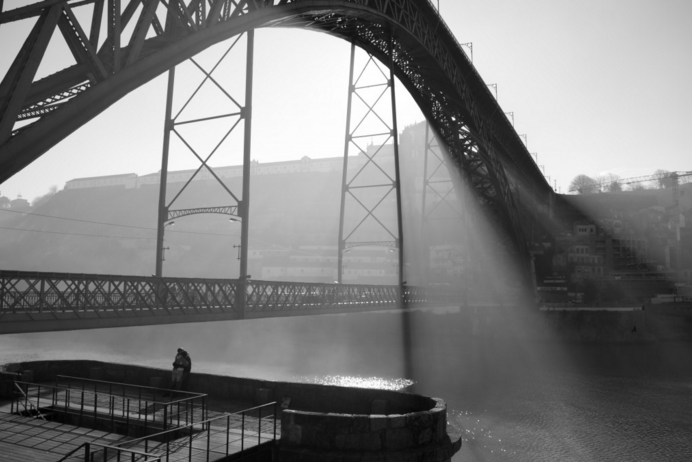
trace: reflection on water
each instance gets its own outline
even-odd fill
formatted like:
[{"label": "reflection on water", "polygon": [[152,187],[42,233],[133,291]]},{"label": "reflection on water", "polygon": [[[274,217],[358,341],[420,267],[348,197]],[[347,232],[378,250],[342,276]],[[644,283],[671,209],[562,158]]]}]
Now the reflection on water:
[{"label": "reflection on water", "polygon": [[692,461],[692,384],[687,380],[648,380],[612,377],[585,377],[555,374],[541,377],[510,390],[503,396],[496,396],[493,404],[486,409],[460,411],[459,397],[455,397],[447,404],[454,409],[450,414],[450,424],[461,430],[464,436],[463,457],[459,456],[453,460],[474,461],[679,461]]},{"label": "reflection on water", "polygon": [[617,344],[568,344],[529,342],[502,332],[480,337],[467,327],[475,325],[456,314],[421,316],[414,318],[413,378],[401,378],[401,346],[397,323],[390,316],[359,315],[165,326],[93,331],[0,336],[0,363],[53,359],[88,359],[168,369],[178,346],[185,347],[193,356],[193,372],[334,385],[402,389],[442,398],[447,402],[449,425],[463,437],[463,446],[452,462],[562,461],[571,462],[645,462],[692,461],[692,345],[647,343]]},{"label": "reflection on water", "polygon": [[313,377],[299,376],[293,377],[293,381],[304,383],[309,383],[338,386],[360,388],[380,389],[385,390],[401,390],[414,384],[412,380],[400,378],[364,377],[351,376],[329,375],[325,376],[311,376]]}]

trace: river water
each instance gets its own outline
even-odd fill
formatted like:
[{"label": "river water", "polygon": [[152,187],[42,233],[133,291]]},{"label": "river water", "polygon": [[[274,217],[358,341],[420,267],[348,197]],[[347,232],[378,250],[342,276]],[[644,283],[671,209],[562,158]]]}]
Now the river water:
[{"label": "river water", "polygon": [[184,347],[192,354],[194,371],[237,376],[361,386],[398,388],[442,398],[447,402],[450,427],[462,435],[463,445],[453,462],[518,461],[692,461],[692,345],[687,343],[575,343],[535,341],[518,335],[510,336],[474,330],[470,320],[453,312],[417,313],[410,321],[408,343],[399,314],[365,314],[273,319],[0,336],[0,363],[43,359],[91,359],[168,369],[177,347]]}]

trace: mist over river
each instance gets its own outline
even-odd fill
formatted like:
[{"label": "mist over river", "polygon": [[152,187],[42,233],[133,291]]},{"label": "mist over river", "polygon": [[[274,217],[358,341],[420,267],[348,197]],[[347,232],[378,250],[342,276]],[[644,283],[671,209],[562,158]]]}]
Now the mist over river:
[{"label": "mist over river", "polygon": [[[193,371],[265,379],[398,387],[415,382],[405,390],[443,398],[448,404],[449,424],[463,436],[463,446],[453,461],[692,461],[692,342],[652,341],[639,335],[644,326],[629,326],[616,341],[570,341],[534,335],[536,325],[526,313],[503,311],[489,316],[480,311],[464,312],[454,308],[412,313],[405,324],[400,312],[300,317],[0,336],[0,363],[52,359],[90,359],[168,369],[178,346],[187,349],[193,357]],[[558,330],[565,328],[554,323],[547,328]],[[409,342],[404,333],[410,325]]]}]

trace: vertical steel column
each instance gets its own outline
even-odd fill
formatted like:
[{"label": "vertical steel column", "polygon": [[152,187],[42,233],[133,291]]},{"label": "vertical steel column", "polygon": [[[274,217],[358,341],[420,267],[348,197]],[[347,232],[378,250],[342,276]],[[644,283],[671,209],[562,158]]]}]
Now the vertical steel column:
[{"label": "vertical steel column", "polygon": [[351,48],[350,66],[349,77],[349,84],[347,104],[347,112],[344,143],[344,156],[342,178],[342,185],[340,211],[340,218],[338,244],[338,257],[337,282],[341,285],[343,274],[343,256],[345,249],[345,244],[343,234],[345,214],[345,203],[347,184],[348,156],[348,152],[351,139],[350,130],[352,103],[352,97],[354,90],[353,76],[354,72],[355,45],[352,41]]},{"label": "vertical steel column", "polygon": [[175,75],[175,66],[169,70],[167,96],[164,129],[164,135],[162,157],[162,162],[160,174],[160,185],[158,210],[157,231],[156,266],[155,275],[162,278],[163,266],[163,252],[164,226],[168,216],[168,211],[166,205],[166,197],[167,175],[170,140],[170,134],[172,127],[172,109]]},{"label": "vertical steel column", "polygon": [[429,283],[430,273],[430,231],[426,216],[426,207],[427,191],[429,182],[428,177],[428,157],[430,145],[429,141],[430,131],[430,125],[426,118],[425,125],[424,150],[424,156],[423,160],[424,164],[422,200],[421,215],[421,234],[423,241],[423,248],[426,253],[423,257],[425,260],[425,272],[423,281],[425,284]]},{"label": "vertical steel column", "polygon": [[247,34],[246,79],[245,107],[243,111],[244,123],[244,139],[243,172],[242,201],[239,208],[241,212],[241,223],[240,274],[241,286],[238,294],[239,308],[239,316],[244,319],[246,304],[246,288],[248,276],[247,272],[248,260],[249,230],[250,192],[251,152],[252,114],[252,100],[254,53],[254,30],[249,30]]},{"label": "vertical steel column", "polygon": [[399,163],[398,136],[398,131],[396,109],[395,79],[393,71],[394,63],[394,39],[392,31],[390,30],[389,44],[390,52],[390,60],[389,64],[390,74],[390,81],[392,112],[392,123],[395,170],[398,235],[399,275],[399,298],[402,310],[401,317],[401,321],[403,348],[404,376],[410,378],[414,377],[412,354],[412,337],[410,313],[404,310],[406,307],[406,298],[404,276],[404,248],[401,199],[401,181]]},{"label": "vertical steel column", "polygon": [[395,174],[396,188],[395,188],[397,207],[397,222],[399,267],[399,278],[398,283],[403,293],[404,273],[404,247],[402,218],[401,195],[401,182],[399,162],[398,137],[398,132],[396,108],[395,79],[393,71],[394,63],[394,42],[393,35],[390,31],[390,60],[389,64],[390,74],[390,89],[392,109],[392,133],[394,154]]}]

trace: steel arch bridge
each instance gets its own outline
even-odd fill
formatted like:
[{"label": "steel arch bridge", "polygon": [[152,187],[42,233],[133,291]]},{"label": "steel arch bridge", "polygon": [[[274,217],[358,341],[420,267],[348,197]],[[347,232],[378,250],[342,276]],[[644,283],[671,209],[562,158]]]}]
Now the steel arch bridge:
[{"label": "steel arch bridge", "polygon": [[[0,182],[6,180],[131,91],[210,46],[244,32],[261,27],[295,27],[324,32],[351,41],[384,62],[392,62],[394,73],[411,94],[450,153],[456,166],[473,185],[481,202],[488,206],[509,230],[518,247],[525,247],[514,194],[520,189],[539,202],[545,202],[552,190],[496,100],[430,2],[425,0],[168,0],[45,0],[28,6],[0,13],[0,25],[31,18],[37,21],[0,85]],[[56,26],[65,39],[77,63],[35,82],[34,77]],[[86,5],[93,5],[90,21],[82,26],[74,11]],[[105,22],[108,37],[101,41],[99,36]],[[135,25],[128,38],[124,32],[128,25]],[[31,122],[16,129],[18,122]]]},{"label": "steel arch bridge", "polygon": [[[0,183],[11,177],[130,92],[216,43],[259,28],[274,27],[300,28],[322,32],[349,41],[390,66],[392,74],[403,84],[419,106],[440,143],[449,153],[453,166],[473,188],[477,200],[489,214],[497,227],[505,231],[517,256],[528,257],[525,228],[537,208],[549,206],[552,189],[491,92],[429,0],[44,0],[6,12],[0,0],[0,27],[21,20],[34,21],[34,25],[0,84]],[[41,60],[48,58],[48,44],[57,28],[64,39],[75,61],[52,75],[35,79]]]}]

